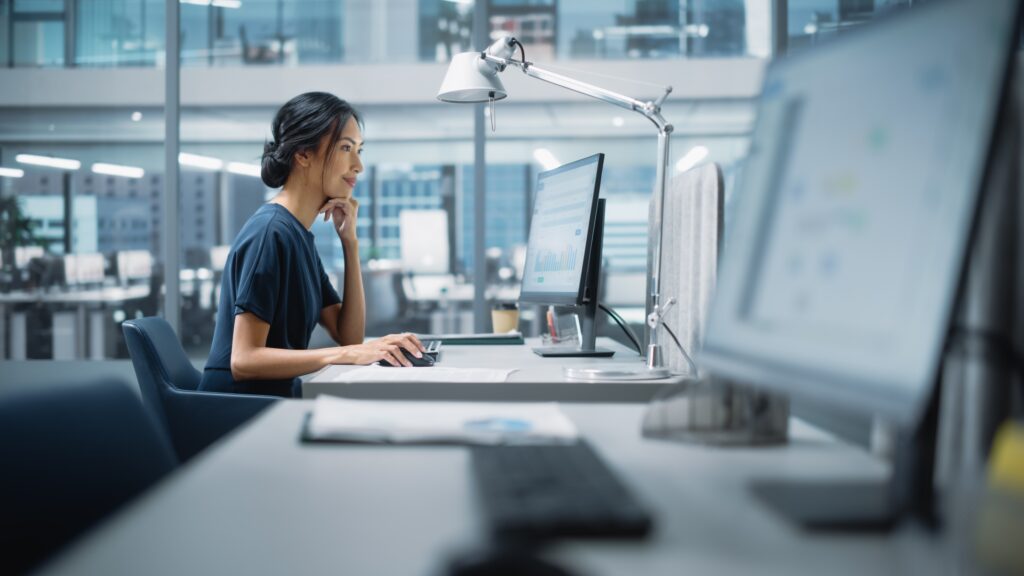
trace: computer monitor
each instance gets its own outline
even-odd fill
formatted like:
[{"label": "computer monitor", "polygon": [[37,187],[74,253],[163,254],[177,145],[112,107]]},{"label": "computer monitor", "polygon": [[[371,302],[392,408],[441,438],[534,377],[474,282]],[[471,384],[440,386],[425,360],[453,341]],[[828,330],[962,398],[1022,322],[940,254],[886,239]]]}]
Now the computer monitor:
[{"label": "computer monitor", "polygon": [[534,352],[544,356],[611,356],[614,351],[595,347],[595,325],[603,234],[603,201],[598,202],[604,155],[599,153],[538,174],[520,295],[520,302],[581,306],[581,343],[578,349],[556,346],[535,348]]},{"label": "computer monitor", "polygon": [[931,401],[958,292],[1017,39],[1018,0],[928,2],[866,25],[832,41],[772,63],[767,71],[748,158],[734,194],[735,208],[700,362],[714,373],[862,414],[882,416],[907,431],[917,427]]},{"label": "computer monitor", "polygon": [[153,261],[151,252],[143,250],[127,250],[117,252],[116,257],[117,273],[118,279],[121,284],[128,284],[134,281],[143,280],[147,280],[151,277],[153,272],[152,267]]},{"label": "computer monitor", "polygon": [[448,213],[444,210],[416,210],[406,209],[399,214],[400,250],[403,271],[419,274],[447,274],[451,272],[449,260],[448,223]]}]

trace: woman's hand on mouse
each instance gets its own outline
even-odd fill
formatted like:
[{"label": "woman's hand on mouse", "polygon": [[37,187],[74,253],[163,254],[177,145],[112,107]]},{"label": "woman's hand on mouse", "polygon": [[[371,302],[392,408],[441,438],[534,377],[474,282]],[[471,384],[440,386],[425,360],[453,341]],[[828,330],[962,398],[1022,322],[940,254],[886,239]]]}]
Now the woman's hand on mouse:
[{"label": "woman's hand on mouse", "polygon": [[358,213],[359,201],[353,197],[345,199],[339,198],[331,198],[321,207],[319,211],[324,217],[324,221],[331,219],[336,231],[343,242],[352,241],[356,241],[356,224]]},{"label": "woman's hand on mouse", "polygon": [[383,360],[397,366],[412,366],[412,364],[402,351],[403,349],[408,351],[417,358],[421,358],[425,349],[420,340],[413,334],[407,333],[388,335],[363,344],[338,347],[338,353],[328,360],[332,364],[371,364],[378,361]]},{"label": "woman's hand on mouse", "polygon": [[415,357],[420,358],[426,350],[422,343],[417,336],[411,333],[389,334],[376,340],[379,341],[397,345],[413,354]]},{"label": "woman's hand on mouse", "polygon": [[341,364],[368,365],[383,360],[395,366],[412,366],[411,362],[405,357],[400,346],[396,344],[383,342],[379,339],[367,343],[337,347],[337,353],[328,359],[328,364]]}]

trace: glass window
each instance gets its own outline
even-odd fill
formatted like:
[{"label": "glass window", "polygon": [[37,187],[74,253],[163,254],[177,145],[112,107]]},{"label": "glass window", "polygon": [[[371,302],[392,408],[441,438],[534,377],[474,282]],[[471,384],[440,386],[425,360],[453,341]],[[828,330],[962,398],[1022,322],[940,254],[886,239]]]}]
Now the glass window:
[{"label": "glass window", "polygon": [[450,60],[453,55],[472,49],[473,2],[453,2],[445,0],[419,0],[419,24],[418,28],[419,48],[419,60],[443,62]]},{"label": "glass window", "polygon": [[765,56],[768,51],[768,0],[693,0],[685,3],[672,0],[625,0],[598,4],[585,0],[561,0],[557,7],[557,57],[561,59],[617,59],[742,56]]},{"label": "glass window", "polygon": [[13,65],[17,67],[60,67],[64,65],[64,20],[14,20],[13,25]]},{"label": "glass window", "polygon": [[912,0],[788,0],[788,50],[799,50],[805,47],[812,46],[817,42],[868,21],[877,15],[891,10],[912,6]]},{"label": "glass window", "polygon": [[160,0],[127,0],[120,2],[112,2],[108,0],[80,0],[76,8],[76,43],[75,64],[80,67],[138,66],[155,66],[158,55],[163,49],[164,27],[164,2]]},{"label": "glass window", "polygon": [[14,0],[14,11],[17,13],[33,13],[37,14],[50,13],[63,13],[65,9],[65,0]]},{"label": "glass window", "polygon": [[0,68],[6,67],[10,67],[10,55],[9,51],[10,39],[10,24],[9,12],[11,8],[11,0],[0,0]]}]

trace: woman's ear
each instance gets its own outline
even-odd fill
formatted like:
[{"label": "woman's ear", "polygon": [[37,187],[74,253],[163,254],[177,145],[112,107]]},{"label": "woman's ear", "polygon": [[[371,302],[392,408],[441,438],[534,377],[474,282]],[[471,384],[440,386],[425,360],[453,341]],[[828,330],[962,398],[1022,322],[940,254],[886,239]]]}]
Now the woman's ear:
[{"label": "woman's ear", "polygon": [[294,154],[294,163],[304,167],[309,167],[312,162],[313,158],[309,150],[300,150]]}]

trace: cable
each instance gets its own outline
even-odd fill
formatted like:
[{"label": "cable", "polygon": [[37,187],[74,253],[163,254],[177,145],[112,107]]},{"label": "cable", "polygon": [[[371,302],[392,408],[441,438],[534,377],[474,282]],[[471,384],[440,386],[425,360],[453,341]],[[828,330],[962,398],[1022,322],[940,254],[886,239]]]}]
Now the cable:
[{"label": "cable", "polygon": [[673,340],[682,354],[695,378],[698,374],[698,370],[696,365],[690,356],[686,351],[674,333],[670,328],[666,322],[662,321],[661,326],[666,330]]},{"label": "cable", "polygon": [[611,317],[625,333],[637,350],[638,354],[643,355],[641,346],[637,337],[617,312],[604,304],[598,303],[599,308]]},{"label": "cable", "polygon": [[525,49],[522,43],[517,39],[513,37],[510,42],[514,45],[518,45],[521,53],[521,62],[526,63],[525,53]]}]

